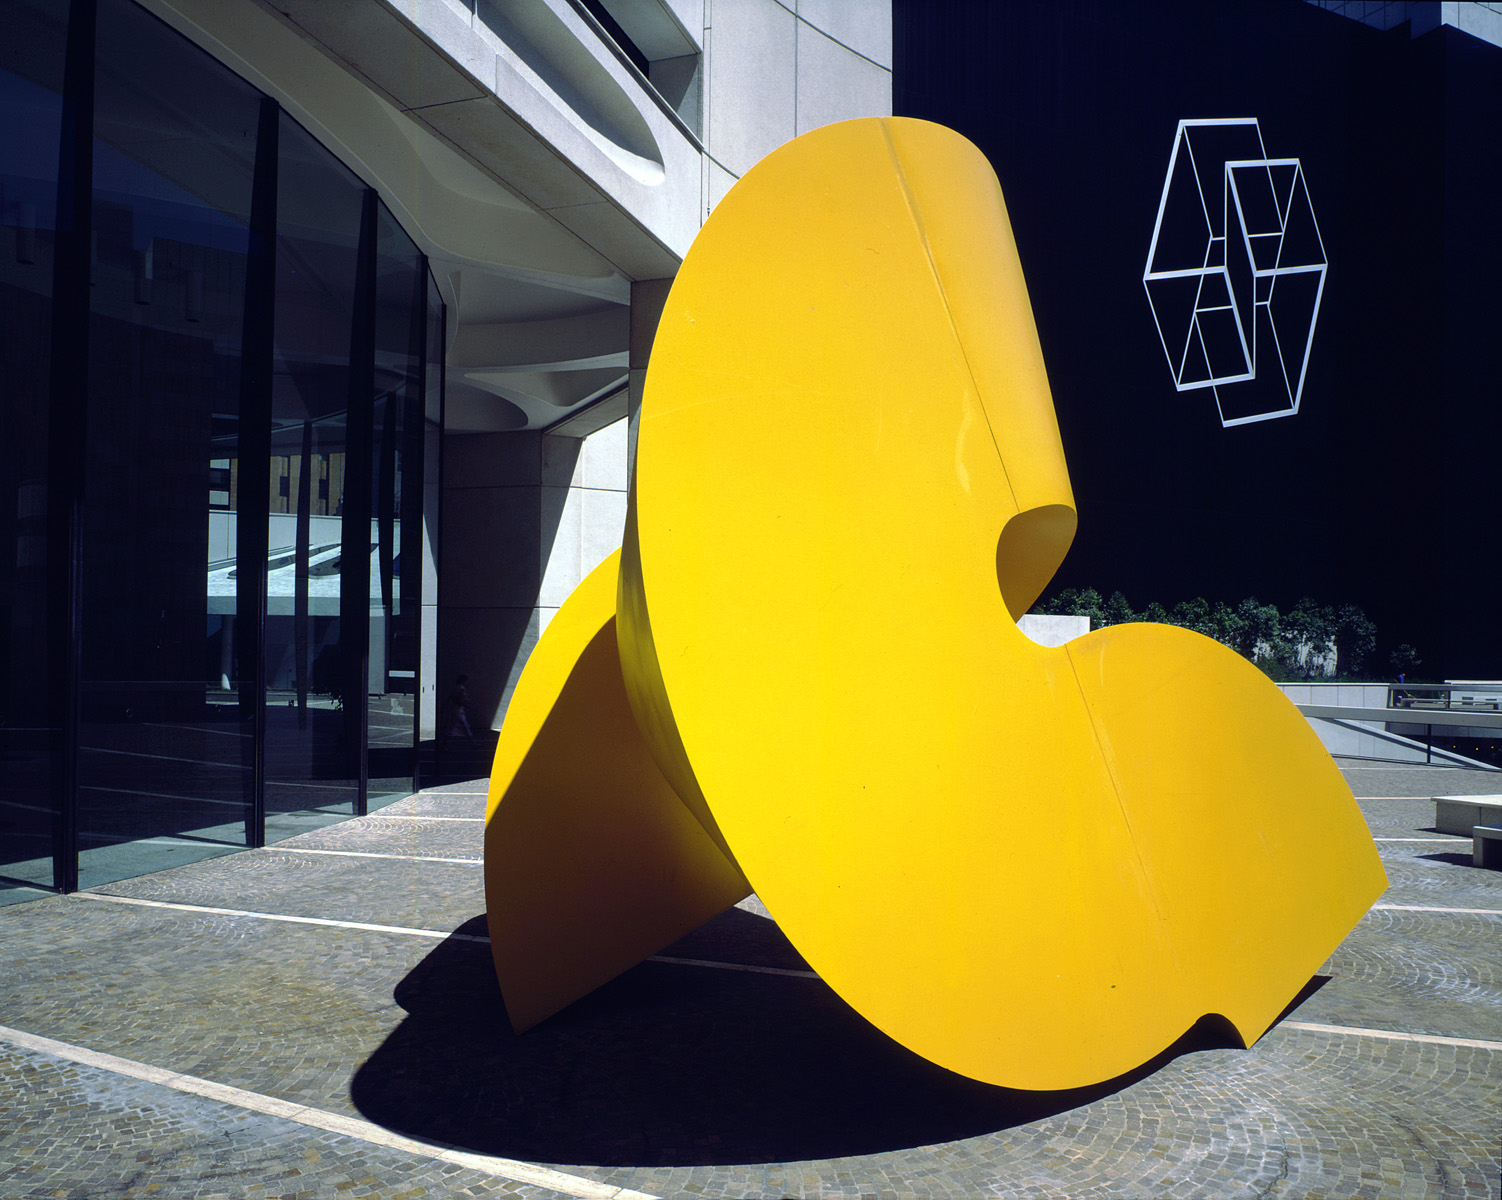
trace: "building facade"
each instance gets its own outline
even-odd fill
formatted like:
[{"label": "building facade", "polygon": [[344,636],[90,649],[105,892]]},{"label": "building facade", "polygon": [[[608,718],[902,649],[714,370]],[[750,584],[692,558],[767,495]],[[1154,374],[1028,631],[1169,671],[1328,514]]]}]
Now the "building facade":
[{"label": "building facade", "polygon": [[1502,18],[1494,3],[1218,0],[1214,4],[895,0],[895,111],[954,127],[987,154],[1006,194],[1079,509],[1079,533],[1051,587],[1120,591],[1135,610],[1194,601],[1359,607],[1376,627],[1376,646],[1357,667],[1367,679],[1502,679],[1502,625],[1495,617],[1502,572],[1494,547],[1502,426],[1494,369],[1502,227],[1486,215],[1502,182]]},{"label": "building facade", "polygon": [[738,176],[779,143],[832,120],[891,112],[891,17],[887,4],[828,0],[9,0],[0,59],[0,780],[0,899],[88,886],[270,841],[380,806],[431,774],[453,679],[466,673],[479,763],[530,647],[572,586],[620,541],[634,407],[662,300],[697,228]]}]

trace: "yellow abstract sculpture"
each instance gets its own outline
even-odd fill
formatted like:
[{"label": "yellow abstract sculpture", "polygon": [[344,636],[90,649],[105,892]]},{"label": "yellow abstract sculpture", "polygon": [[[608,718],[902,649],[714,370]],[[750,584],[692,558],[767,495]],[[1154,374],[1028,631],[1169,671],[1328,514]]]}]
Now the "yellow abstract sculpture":
[{"label": "yellow abstract sculpture", "polygon": [[612,606],[613,559],[582,584],[539,642],[506,720],[492,778],[486,860],[490,928],[501,986],[519,1028],[561,1007],[753,889],[808,963],[856,1010],[907,1048],[966,1076],[1018,1088],[1061,1089],[1109,1079],[1146,1061],[1208,1012],[1225,1015],[1249,1044],[1264,1032],[1385,886],[1385,875],[1350,791],[1305,721],[1258,669],[1213,641],[1171,626],[1119,625],[1046,649],[1016,627],[1060,563],[1076,528],[1073,500],[1032,315],[1000,189],[984,157],[958,134],[920,121],[875,118],[822,128],[776,150],[732,188],[701,231],[675,281],[657,333],[642,407],[627,529]]}]

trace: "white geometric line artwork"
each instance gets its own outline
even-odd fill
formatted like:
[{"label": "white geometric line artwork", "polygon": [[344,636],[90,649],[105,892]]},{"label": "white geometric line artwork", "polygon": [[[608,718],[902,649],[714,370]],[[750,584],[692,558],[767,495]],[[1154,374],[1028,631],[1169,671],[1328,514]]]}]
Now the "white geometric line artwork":
[{"label": "white geometric line artwork", "polygon": [[1143,281],[1176,391],[1211,389],[1224,428],[1298,413],[1328,264],[1299,158],[1268,158],[1256,118],[1180,120],[1164,184]]}]

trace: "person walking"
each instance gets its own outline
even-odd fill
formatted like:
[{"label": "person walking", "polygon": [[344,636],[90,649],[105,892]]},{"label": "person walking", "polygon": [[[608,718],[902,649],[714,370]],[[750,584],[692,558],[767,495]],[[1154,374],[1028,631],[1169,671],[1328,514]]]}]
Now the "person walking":
[{"label": "person walking", "polygon": [[468,675],[462,673],[457,677],[456,684],[444,703],[444,716],[438,750],[442,752],[454,737],[464,736],[474,748],[479,749],[479,744],[473,733],[469,720],[469,710]]}]

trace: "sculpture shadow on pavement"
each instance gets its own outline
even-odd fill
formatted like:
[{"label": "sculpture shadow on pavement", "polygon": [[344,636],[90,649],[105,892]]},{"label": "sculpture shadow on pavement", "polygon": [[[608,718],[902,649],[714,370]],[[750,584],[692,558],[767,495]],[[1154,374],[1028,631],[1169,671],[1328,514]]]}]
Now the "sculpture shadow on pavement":
[{"label": "sculpture shadow on pavement", "polygon": [[[365,1118],[404,1135],[484,1154],[565,1165],[680,1166],[796,1161],[878,1153],[959,1140],[1043,1119],[1117,1093],[1183,1054],[1237,1048],[1240,1043],[1227,1022],[1205,1017],[1171,1046],[1130,1073],[1097,1085],[1061,1091],[1021,1091],[979,1083],[934,1065],[876,1030],[818,979],[646,961],[521,1036],[511,1030],[485,944],[452,938],[434,949],[398,986],[395,996],[408,1015],[351,1079],[351,1097]],[[796,953],[770,919],[733,908],[664,954],[703,958],[730,947],[738,961],[797,968]],[[484,936],[483,915],[457,928],[456,935]]]}]

